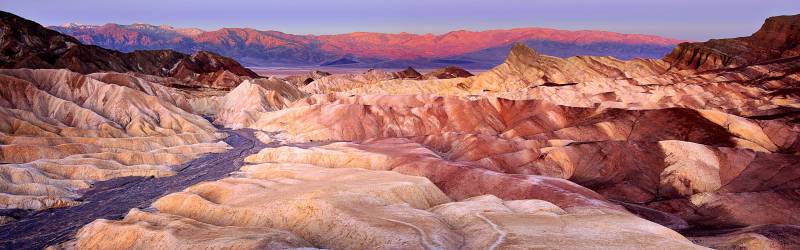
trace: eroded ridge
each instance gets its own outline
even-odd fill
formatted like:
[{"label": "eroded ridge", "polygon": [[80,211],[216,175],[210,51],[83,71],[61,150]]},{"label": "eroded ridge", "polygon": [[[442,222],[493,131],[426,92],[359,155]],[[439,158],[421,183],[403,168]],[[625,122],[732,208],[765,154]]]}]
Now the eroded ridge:
[{"label": "eroded ridge", "polygon": [[[0,71],[0,109],[0,173],[0,207],[7,209],[27,209],[38,210],[78,204],[79,190],[89,188],[93,182],[128,176],[151,176],[160,177],[174,175],[177,170],[172,166],[184,163],[205,153],[222,152],[231,147],[224,142],[218,141],[226,136],[200,116],[190,113],[191,108],[180,100],[181,95],[167,95],[163,86],[136,78],[129,78],[125,85],[120,81],[106,82],[65,70],[45,70],[14,69]],[[127,87],[136,85],[139,89]]]},{"label": "eroded ridge", "polygon": [[[12,249],[39,249],[64,242],[73,237],[75,232],[85,225],[98,219],[115,219],[120,218],[132,209],[145,208],[158,198],[171,193],[179,191],[194,184],[223,178],[243,165],[243,157],[256,152],[267,145],[260,142],[251,130],[226,131],[231,135],[224,140],[232,148],[223,152],[207,154],[198,158],[179,165],[173,166],[176,170],[173,175],[164,177],[142,177],[134,176],[117,178],[105,181],[96,182],[90,187],[81,191],[81,196],[72,207],[55,208],[36,212],[22,218],[18,221],[3,225],[0,231],[0,247]],[[120,235],[108,236],[114,239]]]},{"label": "eroded ridge", "polygon": [[[666,228],[621,211],[588,206],[564,209],[543,200],[503,200],[491,195],[479,196],[455,203],[427,179],[390,172],[344,167],[328,168],[307,164],[283,163],[263,163],[244,167],[230,178],[196,185],[180,192],[170,194],[154,202],[152,211],[133,209],[120,221],[98,220],[81,229],[74,240],[59,247],[108,249],[131,248],[165,248],[188,249],[201,242],[216,248],[325,248],[342,249],[365,248],[440,249],[488,249],[538,246],[580,249],[600,245],[621,249],[642,249],[657,241],[660,249],[700,249],[684,237]],[[609,237],[597,237],[599,233]]]}]

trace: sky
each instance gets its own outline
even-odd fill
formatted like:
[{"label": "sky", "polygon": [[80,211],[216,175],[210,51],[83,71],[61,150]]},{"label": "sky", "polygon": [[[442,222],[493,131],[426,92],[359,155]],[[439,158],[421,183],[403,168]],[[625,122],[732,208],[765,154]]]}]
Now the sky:
[{"label": "sky", "polygon": [[746,36],[756,31],[767,17],[777,15],[800,14],[800,0],[615,0],[611,1],[589,0],[497,0],[489,1],[467,0],[452,1],[430,0],[375,0],[367,1],[345,0],[226,0],[204,1],[168,0],[0,0],[0,9],[46,25],[61,25],[67,23],[95,24],[116,23],[120,24],[141,23],[179,27],[195,27],[211,31],[224,27],[247,27],[263,30],[275,30],[295,34],[337,34],[359,31],[397,33],[401,32],[441,34],[453,30],[479,30],[527,27],[541,27],[572,30],[601,30],[627,33],[659,35],[671,38],[699,41],[715,38]]}]

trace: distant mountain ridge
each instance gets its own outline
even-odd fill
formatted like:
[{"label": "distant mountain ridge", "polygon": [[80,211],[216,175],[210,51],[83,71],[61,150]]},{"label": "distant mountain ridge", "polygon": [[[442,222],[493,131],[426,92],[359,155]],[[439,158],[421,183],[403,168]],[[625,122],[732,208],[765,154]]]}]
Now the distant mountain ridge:
[{"label": "distant mountain ridge", "polygon": [[453,64],[475,68],[491,67],[501,62],[514,43],[521,42],[544,54],[565,57],[580,55],[594,55],[613,56],[621,59],[642,58],[659,58],[671,51],[674,46],[683,41],[656,36],[585,30],[571,31],[542,28],[522,28],[502,30],[470,31],[461,30],[449,32],[441,35],[400,33],[396,34],[361,32],[333,35],[296,35],[275,31],[264,31],[248,28],[225,28],[213,31],[206,31],[194,28],[176,28],[164,25],[135,24],[127,25],[114,24],[96,25],[86,25],[68,24],[49,28],[72,36],[85,43],[122,51],[162,49],[171,49],[186,53],[202,50],[210,51],[233,58],[249,66],[330,65],[360,67],[436,67]]},{"label": "distant mountain ridge", "polygon": [[92,45],[85,45],[75,38],[43,27],[39,24],[7,12],[0,11],[0,68],[65,69],[84,74],[99,72],[129,72],[181,79],[188,81],[199,82],[199,86],[231,88],[240,82],[239,77],[255,78],[259,76],[255,72],[244,67],[234,60],[206,51],[196,51],[190,54],[186,54],[167,49],[159,50],[142,50],[125,53]]}]

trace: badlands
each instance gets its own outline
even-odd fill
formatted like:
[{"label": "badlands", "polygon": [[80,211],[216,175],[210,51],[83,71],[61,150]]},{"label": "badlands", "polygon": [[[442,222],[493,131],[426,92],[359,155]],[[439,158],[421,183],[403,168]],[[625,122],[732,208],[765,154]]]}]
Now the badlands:
[{"label": "badlands", "polygon": [[172,52],[117,52],[88,45],[3,11],[0,38],[0,164],[0,249],[313,249],[800,249],[800,15],[771,17],[750,37],[683,43],[662,59],[619,60],[612,57],[583,56],[560,58],[540,54],[522,44],[514,45],[503,64],[476,75],[453,66],[422,75],[412,68],[397,72],[371,70],[362,74],[330,74],[319,72],[283,78],[258,76],[232,60],[205,51],[189,55]]}]

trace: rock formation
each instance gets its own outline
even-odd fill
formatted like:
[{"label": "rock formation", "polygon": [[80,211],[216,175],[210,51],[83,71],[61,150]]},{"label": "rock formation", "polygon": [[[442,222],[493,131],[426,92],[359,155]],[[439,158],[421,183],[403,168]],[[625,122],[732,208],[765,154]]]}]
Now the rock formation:
[{"label": "rock formation", "polygon": [[373,84],[387,80],[395,79],[396,76],[389,72],[377,69],[371,69],[366,72],[361,74],[340,74],[321,77],[300,88],[303,91],[309,93],[323,93],[343,91]]},{"label": "rock formation", "polygon": [[394,79],[421,79],[423,76],[417,71],[411,67],[407,67],[407,68],[401,71],[395,72],[392,74]]},{"label": "rock formation", "polygon": [[452,66],[447,66],[449,67],[440,68],[430,72],[426,73],[423,77],[426,79],[441,79],[460,78],[473,76],[473,74],[466,70],[458,67]]},{"label": "rock formation", "polygon": [[321,71],[316,70],[306,73],[308,74],[289,76],[283,79],[293,84],[298,87],[301,87],[307,85],[316,80],[326,76],[330,76],[331,74],[332,73]]},{"label": "rock formation", "polygon": [[714,39],[700,43],[680,43],[670,54],[665,57],[665,61],[670,62],[673,67],[680,69],[689,69],[708,70],[746,66],[780,58],[800,56],[800,15],[792,15],[790,16],[777,16],[768,18],[759,30],[748,37],[725,39]]},{"label": "rock formation", "polygon": [[504,63],[475,77],[473,88],[478,87],[495,91],[500,91],[492,86],[498,83],[503,83],[502,87],[507,90],[524,88],[529,86],[546,85],[561,85],[591,81],[599,79],[619,79],[644,77],[662,74],[666,71],[668,65],[658,60],[650,59],[636,59],[628,61],[624,61],[609,57],[580,56],[563,59],[539,54],[522,44],[515,44]]},{"label": "rock formation", "polygon": [[214,142],[224,137],[207,121],[176,106],[180,105],[186,107],[185,99],[162,86],[139,79],[118,79],[130,76],[107,73],[88,76],[64,70],[44,69],[0,70],[0,107],[0,164],[3,178],[0,178],[0,207],[8,209],[42,209],[76,204],[80,195],[78,191],[90,187],[92,182],[127,176],[166,176],[174,173],[171,166],[190,160],[204,153],[225,151],[227,144]]},{"label": "rock formation", "polygon": [[279,110],[285,108],[292,102],[306,95],[293,85],[280,79],[274,78],[265,79],[263,78],[251,81],[247,80],[242,83],[223,97],[218,108],[218,113],[216,114],[215,123],[222,124],[231,128],[242,128],[247,127],[255,121],[260,113]]},{"label": "rock formation", "polygon": [[762,226],[755,226],[731,230],[723,230],[707,232],[701,232],[698,236],[692,237],[692,240],[706,246],[718,249],[792,249],[800,247],[800,227],[793,225],[764,225]]},{"label": "rock formation", "polygon": [[600,210],[590,207],[565,209],[541,200],[502,200],[493,196],[480,196],[454,203],[427,179],[390,172],[340,168],[331,169],[307,164],[266,163],[247,166],[230,178],[194,186],[184,191],[165,196],[152,205],[158,212],[134,209],[121,221],[98,220],[81,229],[75,240],[61,247],[110,249],[129,248],[188,248],[196,242],[206,242],[220,248],[292,248],[311,247],[333,249],[378,248],[429,249],[476,249],[525,248],[534,245],[546,248],[583,248],[601,245],[609,248],[634,249],[657,244],[664,249],[703,249],[675,232],[627,213],[611,210]]}]

